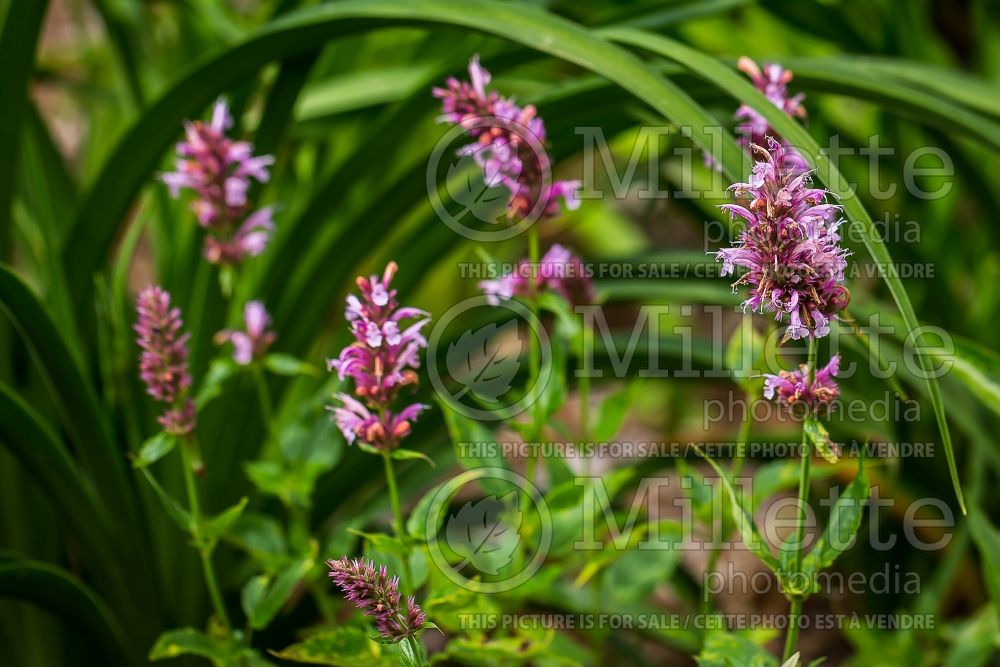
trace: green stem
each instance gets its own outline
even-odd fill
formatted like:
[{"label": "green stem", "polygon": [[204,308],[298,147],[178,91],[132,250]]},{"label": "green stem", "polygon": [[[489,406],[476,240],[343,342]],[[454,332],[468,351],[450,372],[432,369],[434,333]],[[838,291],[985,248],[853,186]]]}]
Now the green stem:
[{"label": "green stem", "polygon": [[[801,452],[798,497],[795,551],[793,555],[792,567],[789,576],[799,572],[801,568],[807,511],[808,491],[809,487],[811,450],[804,425],[801,443]],[[788,660],[794,652],[798,638],[801,612],[804,598],[801,592],[790,592],[790,621],[784,649],[784,660]],[[807,384],[811,384],[815,376],[816,356],[816,340],[811,336],[808,341],[807,374]]]},{"label": "green stem", "polygon": [[[538,314],[537,299],[537,284],[534,272],[538,270],[539,254],[539,241],[537,227],[533,225],[529,231],[529,261],[532,273],[528,282],[528,306],[532,316],[537,318]],[[533,336],[529,346],[529,380],[532,394],[537,394],[539,390],[537,383],[540,373],[540,354],[539,343]],[[531,408],[532,416],[532,427],[529,431],[531,435],[531,444],[539,440],[541,427],[539,415],[539,396],[534,395]],[[534,484],[538,458],[538,451],[532,448],[526,466],[526,478]]]},{"label": "green stem", "polygon": [[799,629],[799,617],[801,613],[803,601],[802,597],[795,597],[790,602],[790,623],[784,648],[784,653],[783,662],[788,660],[794,653],[797,642]]},{"label": "green stem", "polygon": [[203,574],[208,591],[216,613],[224,627],[227,634],[230,634],[230,622],[222,598],[211,561],[211,550],[202,538],[201,529],[202,523],[199,499],[194,477],[194,459],[193,455],[194,441],[193,437],[182,443],[181,450],[183,471],[192,521],[191,531],[192,537],[201,559]]},{"label": "green stem", "polygon": [[413,584],[409,564],[409,550],[406,538],[406,530],[391,454],[387,451],[383,451],[382,455],[384,464],[385,474],[395,521],[395,528],[397,537],[400,542],[403,551],[402,564],[404,578],[408,589]]}]

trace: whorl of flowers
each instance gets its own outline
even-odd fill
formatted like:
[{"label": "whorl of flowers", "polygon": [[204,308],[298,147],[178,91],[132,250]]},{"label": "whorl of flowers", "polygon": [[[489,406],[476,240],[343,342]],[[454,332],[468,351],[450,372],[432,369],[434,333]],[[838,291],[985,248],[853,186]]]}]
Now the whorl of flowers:
[{"label": "whorl of flowers", "polygon": [[234,123],[225,100],[216,101],[210,122],[195,121],[185,122],[186,140],[177,145],[176,171],[162,174],[161,178],[168,187],[172,197],[178,197],[182,189],[191,189],[197,194],[191,206],[199,222],[210,234],[206,236],[204,253],[207,260],[216,264],[236,264],[263,251],[274,228],[271,208],[265,208],[252,212],[247,196],[251,181],[266,182],[269,178],[268,168],[273,162],[273,156],[252,156],[253,147],[249,142],[230,140],[225,133]]},{"label": "whorl of flowers", "polygon": [[769,399],[776,398],[778,402],[790,406],[803,405],[810,410],[814,410],[820,406],[829,404],[839,396],[839,387],[834,378],[839,371],[840,356],[836,354],[824,368],[817,370],[811,384],[808,382],[809,370],[806,365],[800,365],[798,369],[793,371],[781,370],[777,375],[765,374],[764,396]]},{"label": "whorl of flowers", "polygon": [[[413,307],[400,307],[390,283],[398,268],[395,262],[389,262],[382,276],[359,277],[356,282],[362,296],[348,295],[345,316],[356,340],[343,349],[337,358],[328,361],[329,370],[337,372],[341,380],[353,378],[356,399],[343,392],[333,395],[342,405],[331,409],[338,426],[350,444],[357,439],[382,450],[393,450],[410,432],[412,422],[427,406],[416,402],[395,413],[389,408],[400,388],[417,383],[416,368],[420,366],[419,353],[428,343],[420,331],[430,320],[426,312]],[[402,326],[404,320],[411,320],[410,324]]]},{"label": "whorl of flowers", "polygon": [[264,305],[259,301],[254,300],[247,303],[244,308],[244,321],[245,331],[232,330],[228,329],[218,332],[215,336],[215,344],[222,344],[230,341],[233,345],[233,358],[236,363],[242,365],[248,365],[254,361],[263,357],[276,337],[273,331],[268,330],[272,320]]},{"label": "whorl of flowers", "polygon": [[468,67],[470,83],[450,77],[445,88],[433,88],[433,95],[442,100],[443,120],[462,127],[474,142],[460,150],[458,154],[471,156],[483,170],[485,183],[489,186],[502,185],[510,191],[507,210],[508,218],[521,219],[532,216],[538,219],[551,218],[559,213],[559,199],[571,210],[579,207],[577,192],[581,184],[575,180],[547,182],[551,173],[551,160],[543,147],[546,137],[545,125],[532,104],[522,107],[486,88],[491,78],[490,73],[480,65],[478,56],[473,56]]},{"label": "whorl of flowers", "polygon": [[843,285],[848,251],[838,245],[839,206],[825,203],[827,190],[809,187],[809,175],[800,156],[769,137],[769,149],[753,146],[763,158],[755,163],[749,183],[735,183],[731,189],[746,205],[726,204],[719,207],[745,220],[746,225],[734,246],[717,252],[717,259],[723,262],[722,275],[733,274],[737,265],[747,269],[733,284],[734,292],[740,286],[748,286],[748,296],[742,306],[758,312],[774,312],[780,322],[787,313],[789,320],[786,336],[792,339],[826,336],[830,331],[829,321],[849,303],[849,292]]},{"label": "whorl of flowers", "polygon": [[[790,116],[804,119],[807,113],[802,103],[804,96],[803,92],[789,97],[787,85],[793,78],[793,72],[775,63],[766,63],[762,69],[751,59],[744,56],[739,59],[736,67],[748,75],[754,85],[767,97],[770,102]],[[768,137],[775,136],[766,119],[752,107],[743,103],[735,113],[735,117],[740,123],[736,130],[745,149],[753,145],[764,145]]]},{"label": "whorl of flowers", "polygon": [[390,578],[384,565],[376,567],[372,561],[355,559],[351,560],[344,556],[339,559],[327,561],[332,581],[343,591],[345,598],[353,603],[367,615],[375,619],[377,630],[383,638],[396,642],[412,636],[424,626],[427,616],[416,603],[413,596],[408,597],[404,609],[398,587],[398,578],[394,576]]},{"label": "whorl of flowers", "polygon": [[499,278],[481,281],[479,286],[484,292],[489,303],[496,306],[502,301],[517,296],[521,297],[547,289],[561,296],[572,304],[592,303],[596,297],[588,270],[579,257],[563,246],[555,244],[545,254],[535,266],[527,259],[521,260],[515,270]]},{"label": "whorl of flowers", "polygon": [[179,309],[171,307],[170,295],[158,286],[150,286],[141,291],[136,301],[137,319],[134,329],[138,335],[137,342],[141,350],[139,366],[141,379],[146,385],[148,394],[156,400],[173,406],[157,419],[165,430],[175,435],[185,435],[195,428],[196,419],[194,403],[184,395],[192,382],[187,363],[188,352],[187,345],[189,334],[180,332],[183,325]]}]

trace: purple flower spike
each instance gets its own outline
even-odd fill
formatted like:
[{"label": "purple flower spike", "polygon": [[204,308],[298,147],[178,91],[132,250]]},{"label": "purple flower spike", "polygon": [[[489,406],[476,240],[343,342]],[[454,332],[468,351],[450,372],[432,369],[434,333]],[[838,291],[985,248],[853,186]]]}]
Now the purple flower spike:
[{"label": "purple flower spike", "polygon": [[426,616],[412,596],[407,599],[404,610],[398,587],[398,578],[389,576],[385,566],[376,567],[372,561],[355,559],[350,560],[345,556],[339,559],[327,561],[331,579],[343,592],[346,599],[353,603],[367,615],[375,619],[378,632],[387,640],[398,642],[416,634],[426,622]]},{"label": "purple flower spike", "polygon": [[245,305],[244,312],[245,331],[223,330],[214,335],[216,344],[231,342],[234,348],[233,358],[235,362],[241,365],[248,365],[254,361],[263,357],[276,337],[274,333],[268,329],[271,323],[271,319],[263,304],[259,301],[250,301]]},{"label": "purple flower spike", "polygon": [[189,189],[197,193],[192,208],[200,224],[210,232],[205,241],[205,257],[209,262],[217,264],[238,264],[248,257],[260,254],[266,245],[273,227],[270,209],[262,209],[252,214],[247,195],[251,181],[266,182],[269,178],[268,168],[273,162],[273,156],[252,156],[253,146],[247,142],[230,140],[225,133],[233,124],[225,100],[218,100],[214,106],[210,123],[195,121],[185,123],[186,141],[177,144],[177,170],[161,175],[172,197],[178,197],[182,189]]},{"label": "purple flower spike", "polygon": [[588,269],[579,258],[566,248],[558,244],[554,244],[539,261],[537,266],[532,266],[528,259],[523,259],[512,272],[497,279],[481,281],[478,286],[484,291],[489,304],[496,305],[515,296],[529,296],[533,287],[535,292],[547,289],[559,295],[572,304],[592,303],[596,297]]},{"label": "purple flower spike", "polygon": [[428,344],[421,330],[430,320],[426,312],[412,307],[400,307],[396,299],[397,291],[390,286],[398,267],[391,261],[381,276],[359,277],[356,282],[361,295],[348,295],[345,317],[350,325],[355,341],[343,349],[337,358],[328,361],[329,370],[337,372],[341,380],[354,379],[356,399],[342,392],[333,396],[342,405],[330,408],[339,427],[349,444],[357,440],[384,450],[394,450],[410,432],[411,424],[427,405],[413,404],[396,413],[389,409],[400,388],[417,383],[416,368],[420,366],[419,353]]},{"label": "purple flower spike", "polygon": [[175,405],[158,419],[160,424],[169,432],[175,435],[184,435],[194,429],[196,418],[194,404],[183,396],[192,383],[188,368],[187,333],[181,333],[182,321],[179,309],[171,307],[170,295],[157,285],[142,289],[137,299],[137,321],[133,328],[138,335],[137,342],[141,349],[140,360],[140,377],[147,387],[147,393],[156,400]]},{"label": "purple flower spike", "polygon": [[[767,97],[770,102],[790,116],[805,119],[806,111],[802,103],[805,94],[800,93],[790,97],[786,86],[793,78],[793,72],[774,63],[765,64],[763,70],[751,59],[744,56],[739,59],[737,67],[749,76],[754,85]],[[764,145],[768,137],[776,136],[768,123],[757,111],[744,103],[738,109],[734,117],[741,123],[737,128],[741,143],[746,149],[752,145]]]},{"label": "purple flower spike", "polygon": [[793,371],[782,370],[777,375],[765,373],[764,397],[770,399],[777,399],[779,403],[789,406],[801,404],[812,410],[831,403],[839,397],[839,387],[833,377],[839,372],[840,355],[835,355],[825,367],[817,371],[812,383],[808,383],[808,368],[805,364]]},{"label": "purple flower spike", "polygon": [[737,197],[746,199],[745,204],[727,204],[719,207],[747,223],[734,246],[717,252],[717,260],[723,262],[722,275],[732,274],[738,265],[748,270],[733,285],[734,292],[740,286],[749,286],[748,297],[743,303],[744,309],[761,312],[775,312],[779,322],[787,314],[789,321],[786,336],[795,339],[811,336],[818,338],[828,334],[830,320],[849,303],[849,292],[843,285],[848,251],[838,245],[839,206],[824,203],[828,191],[810,187],[804,163],[799,156],[769,137],[769,149],[753,148],[765,158],[755,163],[749,183],[736,183],[731,188]]},{"label": "purple flower spike", "polygon": [[483,169],[486,185],[502,185],[510,191],[507,212],[509,219],[523,219],[529,216],[545,220],[559,214],[561,200],[570,211],[579,207],[578,191],[582,183],[575,180],[548,182],[551,171],[551,160],[543,146],[546,138],[544,123],[531,105],[523,107],[486,89],[491,79],[490,73],[480,65],[478,56],[473,56],[468,68],[470,83],[449,77],[446,88],[434,88],[432,94],[442,100],[442,120],[462,127],[474,142],[458,151],[460,155],[469,155]]}]

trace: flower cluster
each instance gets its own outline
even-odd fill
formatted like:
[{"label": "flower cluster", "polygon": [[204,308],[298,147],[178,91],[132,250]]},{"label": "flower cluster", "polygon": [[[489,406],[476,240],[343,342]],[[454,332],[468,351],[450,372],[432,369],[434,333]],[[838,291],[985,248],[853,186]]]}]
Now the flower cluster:
[{"label": "flower cluster", "polygon": [[383,638],[396,642],[412,636],[424,626],[427,616],[416,603],[413,596],[407,598],[404,611],[398,587],[398,577],[389,577],[385,566],[376,567],[372,561],[350,560],[346,557],[327,561],[332,581],[344,592],[346,599],[352,602],[367,615],[376,619],[377,630]]},{"label": "flower cluster", "polygon": [[183,325],[179,309],[171,307],[170,295],[157,285],[142,290],[138,296],[136,305],[138,318],[134,328],[138,335],[137,342],[141,349],[140,360],[140,378],[146,384],[148,394],[156,400],[172,406],[157,419],[166,432],[176,435],[185,435],[194,429],[196,421],[194,401],[184,395],[192,382],[187,363],[188,350],[187,345],[189,334],[180,332]]},{"label": "flower cluster", "polygon": [[[770,102],[790,116],[800,118],[806,117],[806,111],[802,103],[804,96],[803,92],[789,97],[787,85],[793,78],[793,72],[774,63],[766,63],[762,69],[751,59],[744,56],[738,60],[738,68],[749,76],[754,85],[767,97]],[[736,130],[740,137],[740,141],[745,149],[753,145],[764,145],[768,137],[775,137],[774,133],[765,118],[752,107],[743,103],[735,113],[735,117],[740,123]]]},{"label": "flower cluster", "polygon": [[273,228],[271,209],[266,207],[252,213],[247,194],[251,181],[266,182],[269,178],[268,168],[273,162],[273,156],[252,156],[253,146],[248,142],[230,140],[225,133],[234,124],[225,100],[218,100],[214,106],[210,122],[193,121],[185,123],[186,141],[177,144],[177,170],[161,175],[172,197],[177,197],[182,189],[190,189],[197,193],[192,208],[199,222],[210,234],[206,236],[204,253],[207,260],[216,264],[234,264],[242,262],[246,257],[259,255],[266,246]]},{"label": "flower cluster", "polygon": [[247,365],[263,357],[275,339],[275,333],[269,330],[271,319],[264,305],[259,301],[254,300],[247,303],[244,308],[244,319],[245,331],[226,329],[218,332],[215,336],[215,342],[220,345],[230,341],[233,345],[233,358],[236,363],[242,365]]},{"label": "flower cluster", "polygon": [[558,215],[560,199],[571,210],[580,206],[577,194],[581,182],[573,180],[551,182],[551,161],[544,147],[546,135],[544,124],[532,104],[522,107],[486,88],[490,81],[490,73],[479,64],[478,56],[472,58],[468,67],[471,82],[460,81],[453,77],[448,79],[446,88],[433,88],[433,95],[443,100],[443,120],[462,127],[474,142],[460,150],[458,154],[472,157],[483,170],[486,184],[490,186],[502,185],[510,191],[507,212],[510,219],[545,219]]},{"label": "flower cluster", "polygon": [[839,395],[839,388],[834,378],[839,371],[840,355],[834,355],[825,367],[816,371],[813,381],[809,383],[809,368],[805,365],[800,365],[798,369],[793,371],[781,370],[777,375],[765,373],[764,397],[770,399],[777,398],[778,402],[790,406],[801,404],[811,411],[818,407],[833,402]]},{"label": "flower cluster", "polygon": [[[334,394],[342,405],[332,409],[336,423],[350,444],[357,439],[382,450],[392,450],[410,433],[411,423],[427,406],[418,403],[412,404],[397,413],[390,411],[390,405],[401,387],[417,383],[415,369],[420,366],[419,351],[428,345],[420,330],[430,321],[427,312],[411,307],[400,307],[396,299],[396,290],[389,287],[398,265],[390,261],[382,276],[359,277],[356,282],[362,296],[348,295],[345,316],[356,340],[343,349],[338,358],[329,360],[329,369],[337,372],[341,380],[351,377],[354,381],[356,399],[344,393]],[[400,326],[404,320],[413,320],[407,327]]]},{"label": "flower cluster", "polygon": [[754,147],[764,158],[755,164],[749,183],[737,183],[731,187],[737,197],[746,199],[746,205],[724,204],[721,208],[745,220],[746,225],[734,247],[720,250],[716,257],[723,262],[722,275],[733,274],[737,265],[748,269],[733,285],[734,292],[741,284],[750,288],[743,306],[757,312],[774,311],[779,322],[787,313],[790,322],[786,334],[788,338],[821,337],[830,333],[829,322],[849,302],[849,293],[843,285],[848,251],[838,245],[839,206],[825,203],[827,190],[809,187],[809,176],[800,157],[773,139],[768,137],[769,149]]},{"label": "flower cluster", "polygon": [[527,259],[523,259],[513,271],[497,279],[480,281],[479,285],[491,305],[497,305],[502,301],[517,296],[527,296],[545,289],[551,290],[573,304],[592,303],[595,298],[594,288],[587,268],[580,259],[569,250],[556,243],[545,254],[535,266]]}]

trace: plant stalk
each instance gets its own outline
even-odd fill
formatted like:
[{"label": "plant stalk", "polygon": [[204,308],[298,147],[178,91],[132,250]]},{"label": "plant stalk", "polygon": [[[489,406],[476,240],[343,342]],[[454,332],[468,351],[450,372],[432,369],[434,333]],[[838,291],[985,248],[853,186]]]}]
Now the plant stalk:
[{"label": "plant stalk", "polygon": [[[788,576],[800,572],[803,552],[803,545],[807,515],[806,505],[808,500],[811,449],[804,424],[801,443],[796,532],[796,548],[793,557],[792,569]],[[799,632],[799,622],[802,610],[803,598],[801,594],[793,593],[790,598],[789,626],[785,644],[783,661],[787,661],[795,651]],[[816,340],[811,335],[808,340],[807,367],[808,371],[807,381],[810,386],[815,378],[816,356]]]},{"label": "plant stalk", "polygon": [[230,621],[226,611],[211,561],[211,550],[202,538],[202,523],[200,505],[193,470],[194,465],[193,454],[194,441],[192,437],[181,443],[182,465],[192,521],[191,534],[201,559],[203,574],[210,597],[216,613],[224,627],[227,634],[231,631]]},{"label": "plant stalk", "polygon": [[395,530],[403,551],[402,564],[403,573],[407,589],[411,587],[413,582],[410,570],[409,559],[409,549],[406,537],[406,529],[394,469],[390,452],[383,450],[382,455],[384,464],[385,474],[395,521]]}]

